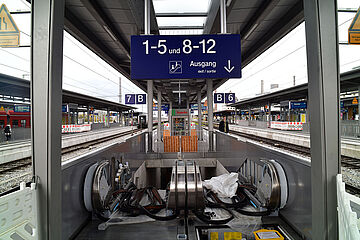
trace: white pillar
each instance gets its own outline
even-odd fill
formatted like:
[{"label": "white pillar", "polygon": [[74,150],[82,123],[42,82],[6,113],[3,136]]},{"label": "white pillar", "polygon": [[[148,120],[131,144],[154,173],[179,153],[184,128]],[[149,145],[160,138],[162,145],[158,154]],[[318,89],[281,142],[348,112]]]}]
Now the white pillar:
[{"label": "white pillar", "polygon": [[61,128],[62,116],[61,112],[62,100],[63,52],[64,7],[66,5],[64,0],[55,1],[45,0],[32,1],[31,52],[31,111],[32,119],[31,123],[33,172],[37,185],[37,203],[40,208],[37,214],[39,229],[36,229],[38,235],[37,239],[62,239],[62,199],[61,195],[63,190],[61,168]]}]

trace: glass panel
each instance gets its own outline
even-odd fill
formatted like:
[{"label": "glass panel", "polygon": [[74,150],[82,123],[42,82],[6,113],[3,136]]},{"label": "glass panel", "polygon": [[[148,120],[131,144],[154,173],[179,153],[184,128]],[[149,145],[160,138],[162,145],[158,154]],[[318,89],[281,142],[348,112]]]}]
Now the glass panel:
[{"label": "glass panel", "polygon": [[169,1],[161,0],[153,0],[153,2],[154,8],[156,13],[178,13],[193,12],[191,13],[198,12],[202,12],[200,13],[208,12],[209,4],[212,0],[195,0],[197,1],[189,0],[173,0]]},{"label": "glass panel", "polygon": [[199,29],[191,29],[187,30],[160,30],[160,34],[163,35],[198,35],[203,34],[203,30]]},{"label": "glass panel", "polygon": [[206,18],[207,17],[157,17],[157,20],[159,27],[174,26],[203,26],[205,22]]},{"label": "glass panel", "polygon": [[[351,71],[353,77],[347,81],[347,84],[343,83],[340,96],[340,121],[341,143],[341,150],[342,154],[341,163],[341,171],[346,190],[350,193],[360,196],[360,185],[359,156],[355,146],[358,146],[360,135],[359,113],[360,87],[360,83],[358,79],[355,75],[360,71],[360,45],[348,45],[348,30],[356,14],[355,12],[339,12],[338,15],[339,29],[338,27],[339,37],[340,70],[342,73]],[[359,1],[355,0],[338,0],[338,9],[350,9],[355,10],[360,7]],[[349,86],[349,82],[352,84]]]},{"label": "glass panel", "polygon": [[338,3],[338,9],[358,9],[359,7],[359,1],[357,0],[339,0],[337,1]]},{"label": "glass panel", "polygon": [[[20,47],[4,48],[0,47],[0,74],[2,74],[0,81],[0,150],[2,154],[0,182],[0,194],[8,191],[19,186],[20,182],[30,182],[32,177],[31,148],[30,101],[30,47],[31,17],[29,13],[16,14],[16,12],[28,12],[31,10],[30,5],[27,1],[19,0],[3,0],[0,5],[4,3],[9,11],[13,13],[12,16],[20,32]],[[22,151],[21,157],[19,154],[13,154],[14,151]]]}]

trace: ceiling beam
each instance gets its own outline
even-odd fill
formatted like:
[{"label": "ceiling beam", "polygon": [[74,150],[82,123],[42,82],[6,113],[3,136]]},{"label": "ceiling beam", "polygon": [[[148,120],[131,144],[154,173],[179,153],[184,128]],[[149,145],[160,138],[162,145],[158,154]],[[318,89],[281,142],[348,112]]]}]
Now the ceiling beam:
[{"label": "ceiling beam", "polygon": [[274,24],[272,28],[268,29],[266,33],[263,34],[259,40],[255,42],[248,48],[246,52],[242,54],[242,68],[243,68],[252,61],[264,52],[283,37],[291,31],[297,26],[304,21],[303,5],[303,1],[299,0],[285,15]]},{"label": "ceiling beam", "polygon": [[268,15],[276,6],[280,1],[281,0],[272,0],[270,1],[264,1],[264,4],[261,4],[260,6],[252,17],[245,26],[240,33],[242,37],[242,39],[247,39],[254,32],[257,27]]},{"label": "ceiling beam", "polygon": [[118,30],[108,17],[106,13],[104,12],[102,7],[99,5],[97,1],[93,0],[81,0],[85,7],[95,19],[115,42],[124,52],[130,60],[130,47],[121,35]]}]

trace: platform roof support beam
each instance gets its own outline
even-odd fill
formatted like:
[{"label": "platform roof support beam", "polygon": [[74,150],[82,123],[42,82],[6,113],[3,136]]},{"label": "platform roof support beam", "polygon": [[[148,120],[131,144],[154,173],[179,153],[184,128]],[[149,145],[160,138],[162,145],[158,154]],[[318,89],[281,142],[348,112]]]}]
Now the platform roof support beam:
[{"label": "platform roof support beam", "polygon": [[89,12],[103,28],[120,48],[124,51],[128,58],[130,58],[130,47],[129,47],[119,31],[117,29],[112,22],[107,16],[105,12],[103,12],[102,8],[98,3],[97,1],[85,0],[81,0],[84,6]]},{"label": "platform roof support beam", "polygon": [[214,141],[213,136],[213,80],[211,79],[207,79],[207,92],[208,110],[208,122],[209,140],[209,151],[213,151],[214,149],[213,144]]},{"label": "platform roof support beam", "polygon": [[39,239],[61,239],[62,208],[61,199],[62,186],[61,175],[61,125],[62,115],[61,111],[62,101],[63,39],[64,19],[64,0],[38,0],[32,2],[31,57],[31,90],[32,126],[31,130],[32,136],[32,154],[34,173],[39,182],[38,187],[38,206],[40,206],[38,214],[39,223],[38,227]]},{"label": "platform roof support beam", "polygon": [[307,64],[308,68],[309,90],[309,107],[311,119],[310,131],[311,141],[311,160],[312,204],[312,239],[338,239],[337,218],[337,205],[336,176],[340,171],[340,151],[339,116],[339,72],[338,55],[337,8],[336,0],[306,0],[304,3],[304,9],[306,32]]}]

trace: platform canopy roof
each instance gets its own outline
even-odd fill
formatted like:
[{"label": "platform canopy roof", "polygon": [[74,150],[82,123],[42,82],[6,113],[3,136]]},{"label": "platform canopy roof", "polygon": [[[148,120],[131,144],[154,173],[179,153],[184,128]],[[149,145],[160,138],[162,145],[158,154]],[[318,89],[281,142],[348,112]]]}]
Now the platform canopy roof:
[{"label": "platform canopy roof", "polygon": [[[130,36],[144,34],[144,0],[121,0],[117,1],[109,0],[66,0],[65,17],[65,29],[81,42],[88,47],[117,70],[130,79]],[[239,1],[227,0],[227,33],[240,34],[242,47],[242,67],[244,67],[297,26],[304,20],[302,0],[243,0]],[[151,34],[169,34],[169,31],[189,30],[193,33],[214,34],[220,33],[220,16],[219,12],[220,4],[219,0],[208,0],[206,10],[202,9],[183,8],[184,4],[178,4],[182,1],[175,0],[161,1],[174,6],[170,12],[164,12],[157,4],[157,0],[152,0],[155,2],[151,6]],[[174,94],[172,90],[178,90],[178,85],[172,80],[154,80],[155,96],[157,91],[162,91],[163,100],[177,102],[178,94]],[[181,86],[190,101],[195,101],[198,90],[202,92],[202,98],[206,93],[205,79],[188,79]],[[228,79],[214,79],[214,90],[222,85]],[[146,81],[131,80],[138,86],[146,92]],[[183,25],[186,19],[193,18],[192,22],[198,25]],[[170,21],[172,17],[180,20]],[[178,24],[168,24],[171,22]]]},{"label": "platform canopy roof", "polygon": [[[63,90],[62,99],[63,103],[70,103],[77,104],[80,106],[87,106],[94,107],[94,109],[116,111],[120,112],[134,109],[136,108],[132,107],[118,103],[94,97],[66,90]],[[3,74],[0,73],[0,95],[9,96],[25,100],[30,100],[30,81],[23,79]]]}]

